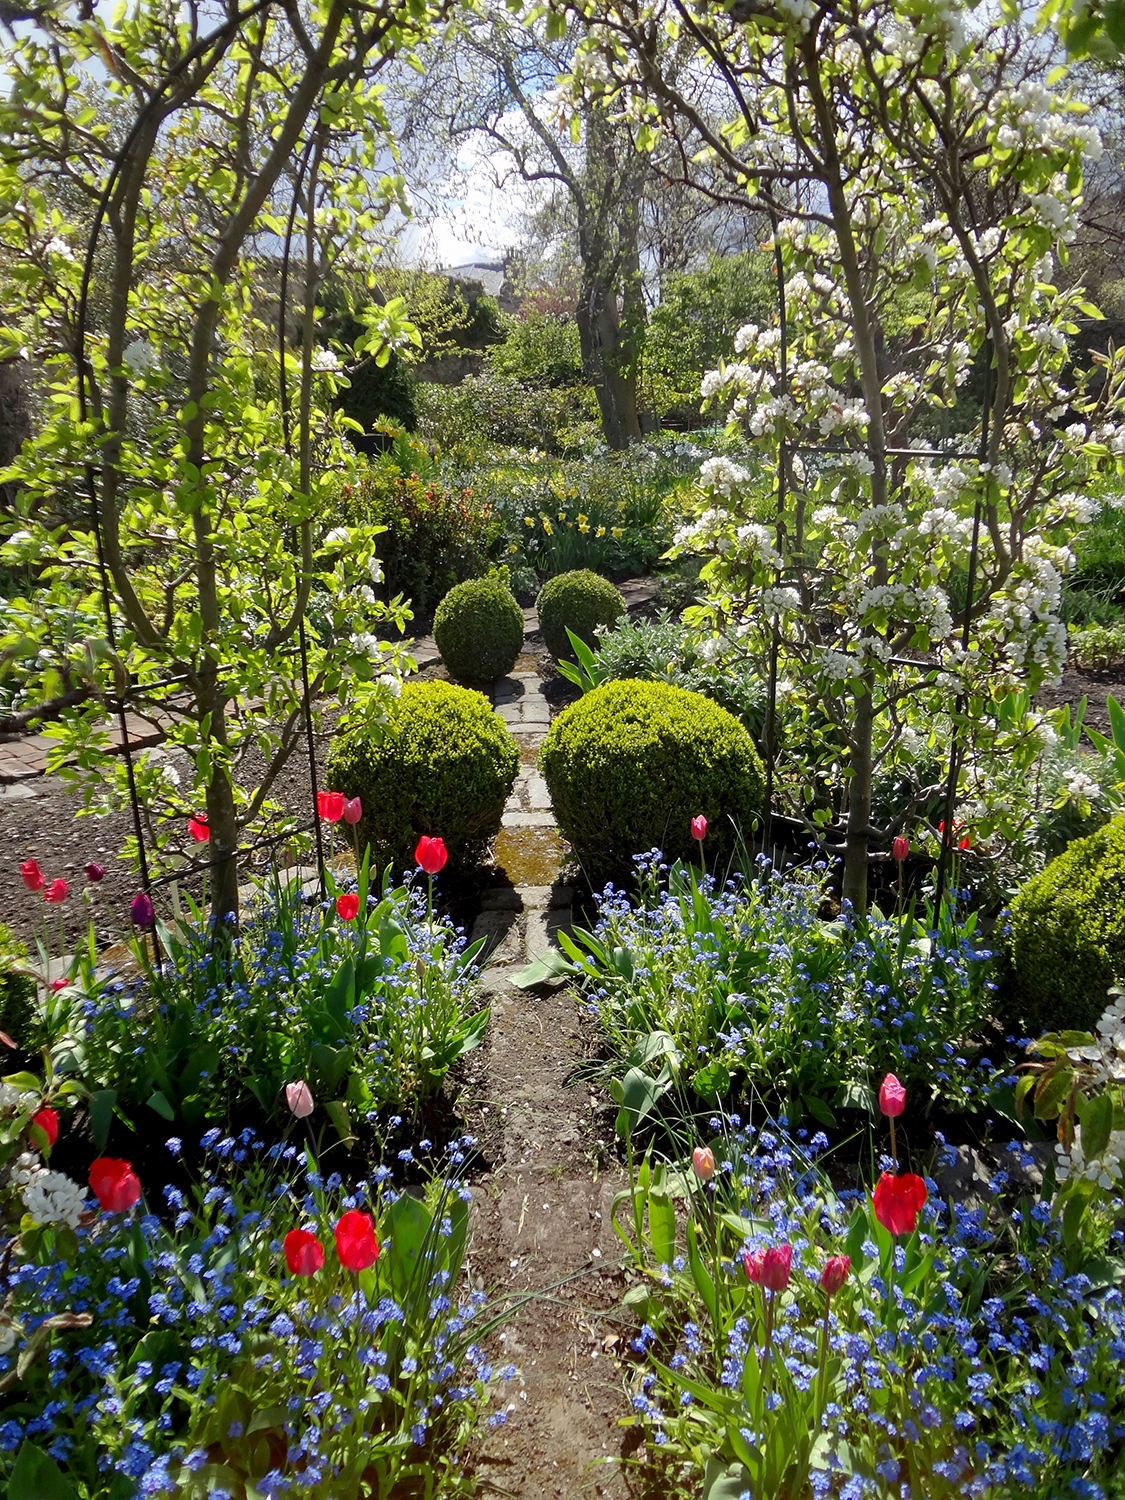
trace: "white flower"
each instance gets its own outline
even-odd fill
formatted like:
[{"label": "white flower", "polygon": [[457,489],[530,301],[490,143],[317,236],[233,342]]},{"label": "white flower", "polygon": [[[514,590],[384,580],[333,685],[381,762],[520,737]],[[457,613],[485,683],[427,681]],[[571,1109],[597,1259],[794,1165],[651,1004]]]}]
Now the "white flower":
[{"label": "white flower", "polygon": [[145,339],[137,338],[126,347],[123,353],[123,360],[135,377],[139,378],[160,368],[159,358],[151,344]]},{"label": "white flower", "polygon": [[402,687],[401,679],[393,674],[386,673],[380,675],[377,680],[379,684],[387,690],[393,698],[400,698]]},{"label": "white flower", "polygon": [[77,1227],[80,1217],[85,1209],[85,1191],[72,1179],[61,1173],[49,1170],[38,1171],[25,1188],[23,1198],[28,1212],[37,1224],[65,1223],[73,1229]]},{"label": "white flower", "polygon": [[73,251],[66,241],[57,236],[48,241],[44,247],[44,253],[48,256],[54,255],[71,262],[75,261],[76,257]]},{"label": "white flower", "polygon": [[378,660],[382,653],[382,646],[377,637],[368,632],[360,632],[352,635],[351,642],[354,649],[365,653],[374,661]]},{"label": "white flower", "polygon": [[6,1083],[0,1083],[0,1112],[7,1113],[15,1113],[22,1109],[32,1108],[38,1102],[38,1095],[34,1093],[20,1090]]},{"label": "white flower", "polygon": [[1102,789],[1096,781],[1080,770],[1072,770],[1066,774],[1065,784],[1068,795],[1071,799],[1092,802],[1099,799],[1102,795]]},{"label": "white flower", "polygon": [[348,528],[338,527],[330,531],[323,541],[324,549],[345,547],[351,545],[351,534]]},{"label": "white flower", "polygon": [[724,457],[720,456],[709,459],[701,465],[699,479],[702,487],[717,493],[729,500],[735,489],[746,483],[751,477],[749,472]]},{"label": "white flower", "polygon": [[334,351],[326,348],[319,347],[313,350],[311,357],[311,367],[314,371],[323,372],[335,372],[341,368],[340,360]]},{"label": "white flower", "polygon": [[368,573],[372,583],[377,586],[382,583],[384,577],[381,562],[378,557],[373,557],[368,565]]}]

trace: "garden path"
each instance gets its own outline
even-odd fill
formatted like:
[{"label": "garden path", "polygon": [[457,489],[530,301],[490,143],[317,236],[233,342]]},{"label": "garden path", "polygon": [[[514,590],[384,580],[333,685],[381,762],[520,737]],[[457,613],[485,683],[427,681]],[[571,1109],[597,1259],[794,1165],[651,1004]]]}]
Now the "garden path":
[{"label": "garden path", "polygon": [[489,1041],[461,1103],[467,1121],[496,1144],[493,1169],[474,1185],[469,1274],[489,1292],[494,1311],[509,1306],[512,1314],[491,1341],[496,1360],[516,1364],[519,1377],[507,1387],[507,1421],[485,1431],[474,1460],[487,1489],[523,1497],[625,1496],[629,1489],[619,1460],[635,1429],[619,1430],[616,1419],[625,1413],[619,1355],[628,1336],[620,1308],[625,1285],[611,1226],[612,1202],[624,1179],[613,1158],[600,1170],[606,1140],[596,1140],[606,1100],[580,1079],[588,1042],[577,998],[570,990],[544,986],[533,992],[514,989],[511,976],[542,952],[570,917],[570,888],[548,880],[558,873],[562,850],[546,787],[533,764],[551,715],[533,658],[524,657],[493,692],[498,710],[521,744],[521,769],[505,814],[496,856],[513,883],[487,893],[471,935],[488,939],[490,953],[482,982],[491,1002]]}]

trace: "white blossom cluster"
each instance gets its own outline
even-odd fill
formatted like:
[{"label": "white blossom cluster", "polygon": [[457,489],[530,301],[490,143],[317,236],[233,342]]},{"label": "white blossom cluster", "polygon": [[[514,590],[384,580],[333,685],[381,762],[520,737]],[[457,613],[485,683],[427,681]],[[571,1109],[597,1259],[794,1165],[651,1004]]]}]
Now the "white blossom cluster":
[{"label": "white blossom cluster", "polygon": [[700,466],[699,481],[704,490],[720,495],[725,499],[730,499],[736,490],[747,483],[751,477],[748,471],[724,457],[718,456],[707,460]]},{"label": "white blossom cluster", "polygon": [[1102,795],[1102,789],[1098,782],[1083,771],[1076,769],[1072,769],[1066,773],[1064,784],[1068,797],[1076,801],[1094,802],[1100,799]]},{"label": "white blossom cluster", "polygon": [[24,1189],[23,1198],[28,1212],[38,1225],[61,1223],[75,1229],[86,1207],[85,1191],[67,1175],[51,1170],[39,1170]]},{"label": "white blossom cluster", "polygon": [[318,347],[312,351],[310,363],[313,371],[320,372],[335,372],[341,370],[341,363],[336,353],[328,348]]},{"label": "white blossom cluster", "polygon": [[33,1092],[22,1091],[9,1084],[0,1082],[0,1114],[7,1115],[13,1115],[23,1110],[35,1108],[39,1101],[39,1095]]},{"label": "white blossom cluster", "polygon": [[153,346],[145,339],[139,338],[132,341],[123,352],[123,360],[135,378],[140,378],[160,368],[160,360]]}]

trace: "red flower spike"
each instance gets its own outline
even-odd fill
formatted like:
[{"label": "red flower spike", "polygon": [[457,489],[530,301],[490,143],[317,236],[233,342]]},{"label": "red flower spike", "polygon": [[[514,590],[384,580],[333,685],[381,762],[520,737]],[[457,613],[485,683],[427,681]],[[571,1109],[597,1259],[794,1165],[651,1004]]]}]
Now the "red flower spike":
[{"label": "red flower spike", "polygon": [[318,1239],[308,1231],[301,1229],[293,1229],[286,1234],[283,1244],[283,1249],[288,1270],[293,1276],[312,1276],[321,1269],[324,1263],[324,1250]]},{"label": "red flower spike", "polygon": [[916,1227],[918,1213],[927,1201],[927,1189],[922,1178],[913,1174],[895,1175],[883,1172],[873,1192],[873,1207],[876,1219],[885,1230],[894,1236],[913,1233]]},{"label": "red flower spike", "polygon": [[350,1210],[343,1215],[335,1226],[335,1240],[338,1259],[345,1269],[357,1272],[365,1270],[375,1263],[380,1252],[371,1216],[356,1210]]},{"label": "red flower spike", "polygon": [[92,1163],[89,1173],[89,1184],[104,1211],[116,1213],[126,1211],[135,1205],[141,1195],[140,1184],[131,1164],[124,1160],[102,1157]]},{"label": "red flower spike", "polygon": [[442,838],[423,836],[419,841],[415,851],[415,860],[427,876],[433,876],[440,872],[448,860],[448,852]]}]

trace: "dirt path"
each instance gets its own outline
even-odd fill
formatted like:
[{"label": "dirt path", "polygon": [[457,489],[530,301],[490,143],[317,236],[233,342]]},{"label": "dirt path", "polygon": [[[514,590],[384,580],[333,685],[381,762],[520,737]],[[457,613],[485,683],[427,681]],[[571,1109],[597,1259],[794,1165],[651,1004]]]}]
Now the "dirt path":
[{"label": "dirt path", "polygon": [[467,1122],[494,1143],[494,1170],[475,1184],[469,1253],[470,1275],[490,1293],[493,1308],[512,1307],[511,1316],[490,1343],[497,1359],[513,1362],[520,1373],[509,1389],[506,1423],[485,1430],[474,1461],[487,1490],[522,1497],[626,1496],[630,1491],[621,1461],[635,1441],[635,1430],[616,1425],[628,1413],[620,1357],[630,1334],[621,1301],[626,1285],[610,1220],[613,1198],[625,1180],[612,1156],[608,1098],[594,1093],[581,1075],[590,1039],[575,992],[556,986],[529,992],[514,988],[510,978],[545,948],[570,916],[570,892],[564,886],[520,883],[520,875],[541,881],[558,862],[560,848],[544,787],[534,770],[534,754],[550,719],[537,672],[522,662],[494,694],[499,710],[521,741],[523,767],[505,816],[502,854],[515,888],[490,892],[472,935],[488,938],[493,954],[483,982],[491,1002],[490,1040],[462,1106]]}]

